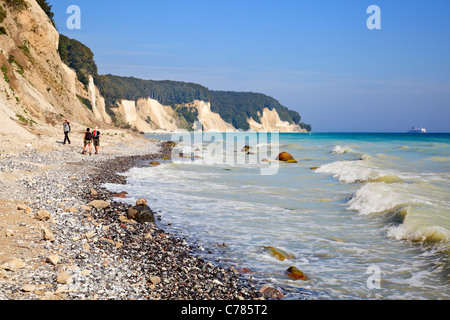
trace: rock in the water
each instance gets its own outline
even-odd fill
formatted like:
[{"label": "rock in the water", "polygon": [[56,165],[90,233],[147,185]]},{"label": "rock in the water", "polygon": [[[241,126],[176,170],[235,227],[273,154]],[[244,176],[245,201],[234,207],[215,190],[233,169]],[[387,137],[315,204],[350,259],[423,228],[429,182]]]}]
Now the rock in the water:
[{"label": "rock in the water", "polygon": [[286,152],[283,152],[279,154],[276,160],[277,160],[289,163],[297,163],[297,162],[290,154]]},{"label": "rock in the water", "polygon": [[269,253],[271,255],[279,260],[283,261],[286,259],[295,259],[295,256],[292,254],[286,252],[277,248],[275,248],[271,246],[266,246],[268,247],[263,247],[265,251]]},{"label": "rock in the water", "polygon": [[157,161],[151,161],[149,164],[153,166],[158,166],[161,164]]},{"label": "rock in the water", "polygon": [[301,280],[306,281],[306,277],[303,272],[296,267],[294,266],[292,266],[285,271],[287,272],[285,272],[288,277],[294,280]]}]

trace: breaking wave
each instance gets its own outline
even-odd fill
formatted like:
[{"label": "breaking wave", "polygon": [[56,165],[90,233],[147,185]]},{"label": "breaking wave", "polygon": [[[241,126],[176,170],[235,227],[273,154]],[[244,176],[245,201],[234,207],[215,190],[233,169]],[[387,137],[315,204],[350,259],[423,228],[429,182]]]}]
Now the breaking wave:
[{"label": "breaking wave", "polygon": [[440,224],[437,218],[445,214],[445,209],[441,207],[421,191],[423,186],[422,184],[409,184],[397,183],[393,184],[379,183],[368,183],[358,190],[351,199],[347,202],[347,209],[356,211],[360,214],[365,215],[370,215],[374,214],[387,216],[390,223],[395,222],[389,229],[387,235],[394,239],[415,242],[439,244],[443,250],[447,250],[450,243],[450,231]]},{"label": "breaking wave", "polygon": [[[448,204],[448,192],[441,187],[437,187],[432,181],[436,181],[436,177],[422,173],[411,174],[397,171],[391,168],[393,163],[383,163],[385,157],[378,157],[374,158],[368,155],[363,155],[360,160],[352,160],[338,161],[323,165],[316,170],[317,173],[328,173],[341,182],[349,184],[361,183],[362,185],[353,195],[347,203],[347,209],[357,212],[362,215],[370,215],[383,216],[389,226],[387,235],[393,239],[415,242],[440,244],[444,250],[448,250],[450,239],[450,231],[445,225],[441,225],[441,217],[446,216]],[[346,149],[334,147],[333,152],[345,152]]]},{"label": "breaking wave", "polygon": [[344,146],[336,145],[331,152],[333,154],[346,154],[344,153],[355,152],[348,146]]},{"label": "breaking wave", "polygon": [[324,165],[320,167],[315,171],[318,173],[327,173],[331,174],[340,181],[345,183],[366,182],[381,182],[390,183],[399,182],[403,180],[400,176],[393,172],[387,170],[375,169],[367,159],[366,157],[364,160],[350,161],[339,161]]}]

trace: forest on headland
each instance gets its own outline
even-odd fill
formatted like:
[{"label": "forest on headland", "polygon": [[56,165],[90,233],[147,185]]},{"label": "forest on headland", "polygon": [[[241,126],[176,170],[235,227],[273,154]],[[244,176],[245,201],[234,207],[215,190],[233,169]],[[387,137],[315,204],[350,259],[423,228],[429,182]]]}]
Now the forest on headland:
[{"label": "forest on headland", "polygon": [[[187,82],[165,80],[161,81],[140,79],[133,77],[125,77],[108,74],[99,76],[97,66],[94,60],[94,54],[89,47],[78,41],[60,34],[59,53],[63,62],[76,71],[78,80],[87,87],[89,83],[89,76],[94,77],[94,82],[101,94],[105,98],[106,110],[114,119],[115,115],[111,110],[120,101],[124,99],[137,101],[142,98],[153,98],[163,105],[171,106],[190,123],[196,118],[195,110],[192,114],[188,108],[175,108],[198,100],[211,103],[211,111],[219,114],[223,120],[231,124],[237,129],[248,130],[250,127],[247,119],[251,118],[260,123],[260,117],[266,107],[270,110],[276,109],[281,119],[292,124],[297,124],[303,129],[311,131],[311,125],[303,123],[299,113],[282,105],[275,99],[262,93],[223,91],[213,91],[199,84]],[[45,7],[47,13],[52,11]]]}]

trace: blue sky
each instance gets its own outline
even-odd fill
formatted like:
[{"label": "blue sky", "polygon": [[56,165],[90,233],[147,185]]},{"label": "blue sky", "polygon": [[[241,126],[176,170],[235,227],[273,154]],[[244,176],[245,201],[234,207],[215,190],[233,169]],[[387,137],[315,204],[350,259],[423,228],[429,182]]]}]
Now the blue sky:
[{"label": "blue sky", "polygon": [[[402,132],[413,126],[423,126],[433,132],[450,132],[450,1],[446,0],[347,0],[343,1],[327,0],[287,0],[269,1],[261,0],[219,1],[175,0],[129,1],[107,0],[50,0],[59,32],[82,42],[92,49],[100,73],[159,80],[175,80],[199,83],[213,90],[251,91],[264,93],[277,99],[283,105],[300,113],[304,122],[311,123],[315,132],[345,131],[350,132]],[[66,21],[71,16],[65,11],[73,3],[81,8],[81,30],[68,30]],[[366,12],[369,5],[378,5],[381,10],[381,30],[368,30],[366,23],[370,15]]]}]

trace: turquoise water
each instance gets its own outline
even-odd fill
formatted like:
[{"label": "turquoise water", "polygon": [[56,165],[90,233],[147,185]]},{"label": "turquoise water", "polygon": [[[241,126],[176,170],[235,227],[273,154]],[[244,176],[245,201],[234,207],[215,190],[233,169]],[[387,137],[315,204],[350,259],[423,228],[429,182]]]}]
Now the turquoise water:
[{"label": "turquoise water", "polygon": [[[106,185],[113,191],[128,191],[130,196],[126,201],[130,203],[141,197],[148,198],[152,209],[160,212],[162,225],[207,249],[204,253],[231,264],[237,269],[245,268],[253,272],[251,276],[281,289],[288,299],[450,299],[449,275],[450,203],[450,134],[385,134],[329,133],[264,135],[239,133],[226,135],[210,133],[191,139],[184,136],[171,161],[157,167],[135,168],[127,172],[128,186]],[[292,254],[295,258],[281,261],[264,250],[264,246],[271,246]],[[283,271],[294,265],[305,273],[307,281],[290,280]],[[282,151],[291,153],[298,163],[280,163],[274,159]],[[179,141],[179,136],[156,136],[161,139]],[[241,151],[244,145],[251,145],[250,154]],[[262,162],[263,157],[272,162]]]}]

